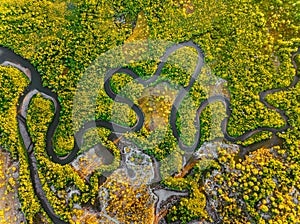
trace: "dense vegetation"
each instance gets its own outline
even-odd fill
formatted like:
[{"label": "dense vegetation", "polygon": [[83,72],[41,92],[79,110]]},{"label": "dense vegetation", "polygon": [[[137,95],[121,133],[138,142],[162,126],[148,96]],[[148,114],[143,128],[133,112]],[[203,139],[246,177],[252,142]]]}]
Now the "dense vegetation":
[{"label": "dense vegetation", "polygon": [[[241,1],[231,0],[213,1],[169,0],[165,1],[119,0],[110,1],[88,0],[81,1],[73,0],[2,0],[0,4],[0,44],[9,47],[32,63],[42,76],[43,85],[57,94],[62,108],[59,125],[54,138],[55,151],[61,155],[68,153],[74,146],[73,134],[89,119],[112,120],[123,125],[133,126],[138,119],[127,105],[115,102],[104,92],[103,81],[89,84],[100,86],[97,93],[96,107],[90,114],[82,109],[89,103],[88,96],[83,96],[81,104],[73,106],[73,99],[77,86],[84,74],[94,71],[93,63],[101,54],[113,49],[122,49],[125,63],[121,65],[130,69],[144,79],[151,77],[157,69],[159,58],[170,44],[191,40],[200,46],[204,52],[206,64],[181,107],[177,122],[177,127],[185,144],[192,145],[195,129],[193,122],[196,110],[202,102],[216,92],[230,98],[232,112],[227,129],[230,135],[236,137],[259,127],[283,128],[285,122],[275,110],[267,108],[260,100],[259,93],[265,90],[288,87],[297,73],[292,63],[291,56],[300,46],[300,3],[292,0],[247,0]],[[168,123],[171,105],[179,89],[187,86],[196,63],[193,50],[187,47],[173,53],[164,66],[160,79],[151,86],[143,87],[126,74],[115,74],[111,81],[113,91],[129,98],[143,109],[146,121],[140,132],[126,134],[124,137],[161,162],[162,185],[171,189],[187,190],[190,194],[167,212],[166,218],[168,222],[178,221],[185,223],[194,219],[213,221],[205,206],[208,199],[215,202],[216,211],[224,223],[299,223],[299,205],[292,199],[299,198],[300,136],[300,85],[265,96],[268,103],[286,112],[290,129],[276,134],[283,139],[283,146],[270,149],[262,148],[249,154],[245,159],[237,160],[237,153],[220,149],[216,160],[202,160],[197,162],[189,176],[177,178],[173,175],[181,169],[183,151],[179,149]],[[30,134],[35,145],[34,150],[39,166],[39,175],[48,199],[56,212],[64,221],[75,222],[71,217],[80,214],[73,204],[97,206],[99,179],[103,172],[114,170],[119,164],[120,154],[115,144],[108,139],[109,131],[101,128],[89,131],[85,136],[85,144],[80,153],[100,141],[115,154],[115,162],[108,166],[98,166],[87,179],[74,170],[70,164],[63,166],[53,163],[45,152],[45,135],[53,114],[53,103],[38,95],[30,103],[27,122]],[[0,145],[10,152],[14,159],[20,160],[19,183],[19,197],[28,223],[34,223],[40,213],[50,222],[33,192],[25,150],[21,143],[16,120],[18,98],[30,81],[17,69],[0,67]],[[128,203],[134,204],[135,212],[124,206],[116,198],[124,185],[112,181],[111,188],[121,188],[110,192],[111,200],[106,212],[116,214],[117,219],[124,221],[124,212],[130,213],[130,221],[137,221],[143,211],[143,220],[147,220],[153,210],[152,205],[144,206],[149,197],[148,187],[128,187]],[[220,125],[225,115],[224,106],[218,102],[206,108],[201,115],[201,144],[221,136]],[[152,60],[137,61],[139,51],[146,51],[142,43],[130,45],[133,41],[146,40],[160,40],[166,44],[154,47]],[[261,132],[238,144],[245,146],[271,138],[272,132]],[[70,188],[79,189],[80,195],[75,194],[66,201],[66,196]],[[220,87],[214,90],[218,77],[227,80]],[[156,87],[163,81],[172,81],[166,89]],[[203,176],[206,172],[210,173],[204,177],[213,183],[213,187],[206,182],[201,184]],[[108,68],[115,61],[112,55],[106,62]],[[293,59],[300,68],[300,55]],[[136,194],[144,194],[139,200],[132,200]],[[78,120],[74,121],[74,110]],[[127,44],[124,48],[119,46]]]},{"label": "dense vegetation", "polygon": [[278,147],[271,149],[261,148],[247,156],[244,161],[235,162],[233,152],[229,152],[224,149],[219,150],[220,156],[218,159],[225,171],[221,172],[221,168],[214,170],[205,185],[205,190],[214,202],[218,212],[224,223],[246,223],[250,221],[256,223],[295,223],[299,222],[299,205],[295,199],[299,199],[299,165],[295,162],[288,162],[284,159],[286,151]]}]

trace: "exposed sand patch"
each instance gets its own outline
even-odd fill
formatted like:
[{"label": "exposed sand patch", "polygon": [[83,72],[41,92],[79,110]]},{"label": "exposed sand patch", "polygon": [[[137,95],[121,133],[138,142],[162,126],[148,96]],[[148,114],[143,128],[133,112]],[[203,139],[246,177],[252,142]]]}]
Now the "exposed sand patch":
[{"label": "exposed sand patch", "polygon": [[18,197],[17,188],[18,190],[18,172],[19,168],[17,162],[12,162],[8,153],[5,153],[0,147],[0,223],[2,224],[25,223],[24,214],[20,211],[21,207]]}]

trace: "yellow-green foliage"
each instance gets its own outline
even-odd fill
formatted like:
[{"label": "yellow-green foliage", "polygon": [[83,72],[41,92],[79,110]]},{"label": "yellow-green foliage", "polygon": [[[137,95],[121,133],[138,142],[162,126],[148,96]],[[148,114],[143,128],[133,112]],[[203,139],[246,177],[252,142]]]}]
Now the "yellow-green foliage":
[{"label": "yellow-green foliage", "polygon": [[[34,146],[35,154],[39,163],[39,167],[45,167],[46,163],[45,159],[46,155],[45,149],[45,139],[44,137],[48,127],[47,126],[52,118],[53,110],[51,101],[47,100],[44,100],[41,96],[37,96],[32,99],[28,110],[27,123],[30,135],[32,140],[35,145]],[[42,173],[43,169],[39,169],[39,177],[46,195],[54,209],[54,211],[61,216],[65,216],[65,209],[67,208],[65,203],[63,200],[59,200],[47,185],[47,181],[46,177]],[[63,184],[64,179],[55,179],[50,180],[52,181],[61,182],[61,184],[57,183],[58,187]],[[59,175],[59,172],[52,174]]]},{"label": "yellow-green foliage", "polygon": [[199,184],[202,180],[202,172],[213,169],[220,169],[219,165],[216,161],[209,159],[200,159],[194,166],[192,171],[192,175],[188,175],[187,177],[179,177],[169,176],[163,179],[163,184],[169,188],[177,190],[188,190],[189,196],[181,199],[180,202],[171,208],[167,215],[167,221],[170,222],[179,221],[185,223],[195,219],[202,219],[211,220],[211,217],[207,214],[206,207],[206,203],[205,188]]},{"label": "yellow-green foliage", "polygon": [[[224,223],[248,223],[250,216],[256,223],[294,223],[299,222],[299,205],[293,200],[299,196],[299,177],[300,165],[294,162],[287,162],[283,156],[286,150],[276,147],[272,149],[261,148],[247,156],[245,160],[236,163],[234,159],[235,154],[230,154],[224,149],[219,151],[221,156],[219,160],[221,164],[227,167],[225,172],[217,174],[209,179],[218,185],[213,189],[208,187],[207,192],[214,190],[218,193],[214,196],[208,195],[219,202],[217,210],[223,218]],[[240,199],[243,199],[245,206],[241,203]]]},{"label": "yellow-green foliage", "polygon": [[[50,203],[53,207],[55,212],[63,218],[67,220],[71,219],[72,215],[70,212],[70,207],[68,207],[64,199],[66,197],[66,193],[65,191],[68,184],[72,183],[83,193],[82,196],[89,191],[89,187],[81,177],[74,171],[70,165],[61,166],[50,161],[45,151],[45,137],[49,122],[51,122],[53,113],[53,106],[51,101],[45,99],[38,95],[31,100],[30,105],[28,111],[27,119],[27,123],[30,135],[34,144],[34,152],[38,162],[39,170],[39,177],[42,183],[43,188]],[[55,194],[50,188],[52,184],[55,188],[55,189],[59,191],[63,198],[63,199],[59,199]],[[69,205],[72,206],[72,201]],[[74,199],[70,200],[73,201]]]},{"label": "yellow-green foliage", "polygon": [[[160,167],[160,174],[163,180],[165,181],[169,180],[170,178],[172,179],[174,178],[170,177],[176,173],[180,172],[180,171],[182,167],[182,155],[185,153],[178,148],[176,148],[169,156],[160,161],[161,162]],[[165,180],[166,178],[167,180]]]},{"label": "yellow-green foliage", "polygon": [[237,144],[240,144],[244,146],[247,146],[257,142],[259,142],[263,140],[270,139],[272,137],[272,133],[271,132],[263,131],[263,132],[252,135],[251,137],[244,141],[238,141]]},{"label": "yellow-green foliage", "polygon": [[31,60],[42,75],[43,83],[58,94],[63,107],[59,127],[56,133],[56,150],[60,153],[64,153],[72,149],[72,139],[73,129],[71,123],[72,102],[75,89],[76,83],[80,78],[85,69],[98,55],[126,39],[126,32],[129,32],[131,25],[125,24],[115,24],[113,17],[113,12],[107,3],[96,4],[96,2],[80,1],[77,2],[53,1],[44,0],[42,1],[1,2],[1,8],[0,13],[1,21],[0,25],[1,29],[0,35],[1,43],[14,48],[16,52]]},{"label": "yellow-green foliage", "polygon": [[[192,39],[203,48],[208,63],[213,67],[213,71],[218,75],[228,80],[232,98],[233,113],[228,128],[230,134],[237,136],[249,130],[262,126],[281,127],[283,122],[278,113],[265,108],[259,101],[258,92],[267,89],[288,85],[294,73],[289,56],[299,42],[297,38],[299,33],[299,4],[288,1],[275,2],[238,1],[222,2],[199,1],[187,2],[165,1],[164,3],[155,1],[148,2],[140,1],[117,1],[102,3],[84,1],[80,2],[44,1],[14,2],[4,1],[1,5],[1,43],[13,48],[19,53],[32,61],[42,74],[44,84],[49,87],[59,95],[63,107],[60,125],[56,133],[55,144],[56,150],[60,153],[70,150],[73,144],[71,119],[72,99],[77,82],[88,65],[101,53],[125,41],[131,33],[131,22],[139,18],[137,25],[137,30],[143,30],[132,34],[133,40],[146,38],[167,40],[178,42]],[[150,33],[142,37],[135,33]],[[103,106],[104,101],[98,105]]]},{"label": "yellow-green foliage", "polygon": [[[300,92],[300,82],[295,87],[290,89],[286,91],[281,91],[268,96],[267,99],[271,104],[285,111],[289,118],[288,123],[292,125],[293,129],[289,130],[285,133],[279,134],[280,137],[284,138],[286,142],[286,146],[289,152],[289,160],[294,161],[300,162],[300,129],[299,131],[300,123],[300,102],[299,98]],[[300,71],[298,68],[298,73]]]},{"label": "yellow-green foliage", "polygon": [[[228,129],[229,135],[238,136],[250,130],[263,126],[278,128],[284,126],[284,121],[276,111],[266,108],[259,100],[259,92],[269,89],[287,87],[291,82],[295,73],[290,57],[300,44],[300,5],[298,1],[285,0],[277,1],[273,0],[217,1],[202,0],[188,1],[168,0],[164,1],[124,0],[105,1],[89,0],[80,1],[44,0],[2,0],[0,4],[0,44],[10,47],[17,53],[30,60],[42,75],[43,84],[58,94],[62,107],[59,126],[54,139],[55,150],[60,154],[65,154],[73,148],[73,133],[78,130],[85,120],[80,119],[73,129],[72,120],[73,98],[77,84],[88,66],[102,53],[126,42],[145,38],[166,40],[178,43],[191,40],[198,44],[204,51],[206,61],[212,73],[227,80],[230,93],[232,115],[229,121]],[[264,159],[266,164],[256,165],[250,161],[259,162],[258,155],[265,152],[261,150],[241,163],[235,164],[233,158],[221,157],[220,162],[230,160],[232,169],[239,164],[246,179],[234,177],[234,173],[225,173],[223,179],[232,178],[237,181],[248,182],[255,178],[260,185],[258,190],[237,184],[235,188],[237,192],[248,192],[245,201],[249,212],[257,222],[263,222],[261,213],[272,212],[272,220],[293,222],[297,219],[294,210],[288,209],[293,207],[288,191],[296,184],[297,176],[289,178],[291,168],[297,174],[299,162],[299,84],[294,88],[267,96],[268,101],[275,106],[286,111],[292,128],[278,135],[284,139],[289,164],[267,153]],[[14,69],[0,69],[0,92],[1,134],[0,143],[20,158],[20,196],[23,211],[31,224],[37,212],[41,210],[30,183],[27,160],[18,136],[15,110],[18,96],[29,82]],[[35,97],[36,103],[42,101],[44,105],[31,106],[28,124],[32,137],[36,143],[35,152],[42,168],[39,173],[43,183],[60,180],[55,186],[62,189],[73,181],[78,188],[83,191],[82,201],[86,201],[92,196],[87,193],[89,187],[72,170],[69,166],[64,166],[64,172],[61,166],[52,164],[45,155],[45,132],[52,115],[50,103]],[[152,134],[144,128],[135,136],[130,136],[150,154],[162,159],[176,149],[176,141],[169,130],[154,130]],[[111,120],[112,101],[101,88],[96,107],[96,118]],[[180,66],[170,63],[164,67],[165,77],[186,85],[189,75],[181,70]],[[145,63],[139,62],[127,65],[142,76],[149,76],[156,70],[157,59]],[[212,111],[206,109],[201,116],[201,142],[208,141],[212,118]],[[222,195],[221,200],[226,201],[226,206],[221,212],[236,221],[239,217],[240,211],[235,202],[227,195]],[[46,183],[44,186],[51,203],[58,205],[55,209],[67,221],[71,216],[63,201],[54,197]],[[200,87],[201,79],[191,89],[190,94],[197,107],[209,95],[207,91]],[[269,134],[264,132],[243,143],[248,144],[269,138]],[[276,205],[262,203],[270,192],[274,194]],[[118,90],[123,84],[123,80],[116,77],[111,85]],[[131,113],[129,120],[116,119],[119,123],[132,125],[135,120]],[[274,187],[271,176],[277,176],[281,185]],[[194,216],[205,213],[184,212],[182,214]],[[137,29],[132,30],[134,23],[138,18]],[[166,132],[166,137],[161,142],[159,137]],[[254,167],[258,170],[258,174],[251,173]],[[178,58],[187,56],[180,51]],[[162,52],[166,46],[160,46],[158,50]],[[295,59],[299,67],[299,55]],[[190,135],[185,142],[190,144]],[[141,90],[135,86],[135,92]],[[281,198],[286,198],[283,204]]]},{"label": "yellow-green foliage", "polygon": [[[53,114],[53,106],[51,101],[46,99],[39,95],[38,95],[31,100],[27,117],[27,123],[32,140],[35,145],[34,149],[37,160],[39,164],[39,176],[43,185],[43,189],[46,193],[47,197],[54,209],[59,215],[67,220],[71,219],[73,214],[72,211],[73,203],[85,203],[90,200],[94,204],[98,185],[97,176],[101,173],[94,173],[90,180],[91,184],[89,186],[81,176],[69,165],[64,165],[64,166],[51,162],[46,153],[45,152],[45,137],[49,122],[51,122]],[[100,141],[114,153],[115,157],[113,164],[101,166],[99,170],[110,171],[116,169],[119,164],[120,153],[112,142],[107,139],[107,137],[111,132],[102,128],[90,130],[84,137],[84,143],[82,150],[85,150],[91,147]],[[66,187],[70,186],[75,185],[80,190],[81,194],[80,196],[74,196],[67,205],[64,199],[66,196]],[[55,193],[49,188],[52,184],[62,197],[60,200]]]},{"label": "yellow-green foliage", "polygon": [[128,178],[124,172],[118,172],[111,175],[105,184],[101,188],[103,191],[100,192],[100,198],[105,210],[109,216],[114,218],[118,220],[119,222],[128,224],[131,223],[153,223],[154,207],[154,200],[148,186],[142,183],[143,184],[136,183]]},{"label": "yellow-green foliage", "polygon": [[20,162],[19,181],[18,195],[22,204],[22,210],[25,214],[29,223],[33,223],[33,219],[37,213],[41,211],[40,205],[36,197],[32,186],[26,153],[25,149],[22,144],[21,139],[19,135],[17,122],[16,117],[17,113],[16,108],[19,94],[23,91],[28,84],[28,81],[24,75],[15,68],[0,67],[0,80],[1,86],[0,90],[1,98],[0,96],[1,101],[0,112],[1,127],[0,127],[2,135],[0,139],[1,143],[0,144],[10,151],[14,157],[17,157]]},{"label": "yellow-green foliage", "polygon": [[197,182],[197,177],[196,175],[195,179],[189,180],[187,184],[188,184],[190,190],[189,191],[190,194],[189,197],[183,198],[180,201],[178,205],[172,207],[167,217],[168,221],[176,221],[180,220],[181,223],[186,223],[190,221],[195,219],[200,218],[208,219],[209,217],[205,209],[206,205],[206,198],[202,188]]},{"label": "yellow-green foliage", "polygon": [[1,124],[0,129],[0,144],[8,150],[15,156],[17,152],[17,148],[20,144],[19,139],[16,116],[16,107],[18,100],[19,95],[24,91],[29,82],[25,75],[24,75],[18,70],[14,68],[0,66],[0,120]]}]

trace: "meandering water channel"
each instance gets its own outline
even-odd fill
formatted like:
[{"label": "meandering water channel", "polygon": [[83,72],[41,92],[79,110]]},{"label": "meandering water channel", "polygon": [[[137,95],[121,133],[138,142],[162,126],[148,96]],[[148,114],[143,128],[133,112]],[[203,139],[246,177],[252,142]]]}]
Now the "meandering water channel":
[{"label": "meandering water channel", "polygon": [[[226,140],[232,142],[243,141],[257,133],[264,131],[272,132],[274,136],[278,132],[284,131],[291,127],[288,123],[288,118],[284,111],[274,107],[265,101],[266,95],[281,91],[286,90],[295,86],[299,80],[298,74],[296,74],[292,83],[288,87],[264,91],[259,94],[260,100],[265,106],[278,112],[285,121],[285,126],[278,129],[267,127],[260,127],[254,130],[249,131],[238,137],[233,137],[228,134],[227,129],[228,122],[231,115],[230,101],[226,97],[219,95],[213,96],[202,102],[196,113],[194,124],[197,129],[193,146],[186,146],[181,139],[176,126],[176,117],[177,111],[184,98],[195,82],[204,64],[204,55],[199,46],[190,41],[185,43],[176,44],[167,49],[153,76],[146,80],[142,79],[130,69],[126,68],[119,68],[111,70],[106,74],[104,88],[108,96],[115,101],[129,105],[132,110],[136,113],[137,121],[133,127],[127,127],[108,121],[99,120],[86,122],[74,136],[74,148],[67,156],[59,156],[55,153],[53,145],[53,137],[59,124],[59,117],[61,109],[57,94],[42,86],[41,76],[30,62],[22,57],[16,54],[11,50],[5,47],[0,47],[0,65],[5,66],[11,66],[17,68],[29,78],[30,83],[19,98],[17,110],[18,111],[17,118],[18,124],[22,139],[28,155],[30,173],[35,193],[39,199],[42,206],[53,222],[59,224],[69,223],[60,219],[51,206],[43,190],[38,174],[37,160],[34,154],[34,145],[32,141],[26,125],[26,121],[28,106],[33,96],[39,93],[45,98],[50,99],[54,104],[55,109],[53,119],[48,128],[46,136],[46,151],[51,161],[64,165],[71,163],[77,156],[80,148],[83,143],[83,135],[89,129],[94,127],[95,123],[97,127],[103,127],[113,131],[109,138],[113,140],[116,139],[118,134],[123,133],[139,131],[142,127],[145,119],[142,109],[127,98],[118,96],[111,88],[110,81],[114,74],[119,73],[124,73],[130,76],[142,85],[146,86],[152,83],[161,75],[162,69],[168,57],[175,51],[183,47],[191,47],[196,50],[198,59],[196,67],[191,77],[188,85],[179,92],[172,106],[169,122],[172,129],[173,134],[177,140],[180,148],[185,151],[193,152],[200,147],[200,116],[205,107],[213,102],[220,101],[225,105],[227,117],[222,122],[222,131]],[[272,137],[268,144],[272,145],[278,142],[278,137]],[[292,55],[293,65],[297,71],[298,67],[293,59],[295,55],[300,53],[300,49]],[[241,150],[240,156],[247,154],[247,148]],[[248,149],[253,150],[251,147]]]}]

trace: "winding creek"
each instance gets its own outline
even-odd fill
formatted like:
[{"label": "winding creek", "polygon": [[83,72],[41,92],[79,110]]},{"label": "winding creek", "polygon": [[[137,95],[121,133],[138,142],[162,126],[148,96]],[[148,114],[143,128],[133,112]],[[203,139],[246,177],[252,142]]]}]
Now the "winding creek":
[{"label": "winding creek", "polygon": [[[296,74],[292,83],[288,87],[284,88],[267,90],[259,94],[260,100],[266,107],[277,111],[285,121],[285,126],[278,129],[267,127],[262,127],[249,131],[238,137],[233,137],[228,134],[227,129],[228,122],[231,115],[230,100],[221,95],[215,95],[202,102],[196,113],[194,124],[197,129],[193,146],[188,146],[183,143],[176,127],[176,116],[179,106],[197,79],[204,64],[204,55],[201,49],[194,42],[189,41],[184,43],[176,44],[167,49],[160,62],[154,75],[150,78],[146,80],[142,79],[130,69],[124,68],[119,68],[111,70],[106,74],[104,86],[107,95],[115,101],[126,104],[136,113],[137,121],[133,127],[127,127],[108,121],[99,120],[86,122],[74,136],[74,149],[67,155],[62,157],[57,155],[54,151],[52,140],[59,123],[59,116],[61,108],[57,95],[47,88],[43,87],[40,75],[31,63],[27,60],[16,54],[11,50],[5,47],[0,47],[0,65],[5,66],[11,66],[17,68],[29,78],[30,83],[19,98],[17,109],[17,119],[20,132],[25,147],[27,151],[31,178],[35,193],[39,199],[42,206],[53,222],[59,224],[69,223],[60,219],[51,206],[43,190],[37,171],[37,161],[34,152],[34,145],[32,141],[26,125],[26,118],[29,103],[33,96],[39,93],[45,98],[50,99],[54,104],[55,109],[53,119],[48,128],[46,136],[46,151],[51,161],[64,165],[71,163],[77,156],[79,150],[83,142],[83,135],[87,130],[96,126],[106,128],[112,131],[112,134],[108,137],[112,140],[116,139],[119,134],[138,131],[142,128],[145,119],[142,109],[127,98],[117,95],[111,88],[110,81],[114,74],[119,73],[124,73],[130,76],[139,83],[145,86],[154,82],[161,75],[162,69],[168,57],[175,51],[183,47],[193,47],[197,52],[198,62],[187,86],[182,89],[178,94],[172,106],[169,122],[172,129],[173,134],[177,140],[180,148],[185,151],[189,152],[193,152],[200,147],[200,115],[207,105],[213,102],[220,101],[225,105],[227,117],[223,120],[221,125],[222,131],[226,140],[232,142],[243,141],[257,133],[264,131],[268,131],[273,133],[273,138],[246,148],[241,147],[239,156],[242,157],[248,152],[264,144],[271,146],[280,142],[275,133],[284,131],[291,127],[288,123],[288,118],[284,111],[275,108],[265,101],[265,97],[270,94],[280,91],[286,90],[295,86],[299,80],[298,74]],[[294,67],[298,69],[296,64],[293,59],[295,55],[300,53],[300,48],[291,56]]]}]

